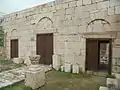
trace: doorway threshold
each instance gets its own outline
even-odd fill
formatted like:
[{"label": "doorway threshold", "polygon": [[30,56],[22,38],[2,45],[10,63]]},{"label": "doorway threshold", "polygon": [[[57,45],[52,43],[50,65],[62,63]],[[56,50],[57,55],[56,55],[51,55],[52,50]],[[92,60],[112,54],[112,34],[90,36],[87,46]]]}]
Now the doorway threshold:
[{"label": "doorway threshold", "polygon": [[88,69],[87,74],[89,74],[97,76],[104,76],[108,75],[108,71],[103,70],[105,71],[102,70],[98,71],[89,71]]}]

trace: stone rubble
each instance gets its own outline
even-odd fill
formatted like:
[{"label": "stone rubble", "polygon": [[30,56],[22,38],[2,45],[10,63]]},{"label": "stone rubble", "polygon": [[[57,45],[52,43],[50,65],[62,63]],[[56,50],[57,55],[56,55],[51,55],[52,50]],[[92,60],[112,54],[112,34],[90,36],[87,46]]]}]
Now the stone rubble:
[{"label": "stone rubble", "polygon": [[24,68],[22,67],[23,68],[19,68],[7,71],[3,72],[0,73],[0,88],[5,87],[9,85],[11,85],[17,82],[19,82],[25,79],[24,72]]},{"label": "stone rubble", "polygon": [[17,64],[23,64],[24,63],[24,59],[20,58],[13,58],[12,61]]},{"label": "stone rubble", "polygon": [[[28,68],[26,67],[20,67],[22,68],[13,69],[8,71],[2,72],[0,74],[0,88],[5,87],[9,85],[11,85],[21,81],[25,79],[25,70]],[[42,69],[44,69],[45,72],[49,71],[53,68],[50,66],[45,65],[47,66],[44,65],[40,65],[41,70]]]},{"label": "stone rubble", "polygon": [[100,86],[99,90],[119,90],[120,88],[120,74],[114,73],[112,74],[116,77],[114,78],[107,78],[106,81],[106,87],[102,86]]}]

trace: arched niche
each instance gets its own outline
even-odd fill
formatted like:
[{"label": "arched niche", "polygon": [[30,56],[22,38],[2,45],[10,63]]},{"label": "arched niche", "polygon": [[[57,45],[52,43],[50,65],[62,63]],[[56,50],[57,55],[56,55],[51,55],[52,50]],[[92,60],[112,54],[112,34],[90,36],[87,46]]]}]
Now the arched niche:
[{"label": "arched niche", "polygon": [[112,31],[111,28],[111,26],[109,22],[103,19],[97,19],[90,21],[87,26],[87,32],[101,32]]},{"label": "arched niche", "polygon": [[53,28],[53,21],[48,17],[45,17],[41,18],[38,22],[36,26],[36,30],[41,30],[39,31],[44,30],[52,30]]},{"label": "arched niche", "polygon": [[83,37],[88,38],[116,38],[117,32],[112,30],[111,25],[109,22],[104,19],[95,19],[91,21],[90,21],[87,26],[86,31],[87,32],[83,33]]},{"label": "arched niche", "polygon": [[18,32],[16,28],[15,28],[11,30],[10,35],[11,38],[15,38],[19,36],[21,34],[19,33]]}]

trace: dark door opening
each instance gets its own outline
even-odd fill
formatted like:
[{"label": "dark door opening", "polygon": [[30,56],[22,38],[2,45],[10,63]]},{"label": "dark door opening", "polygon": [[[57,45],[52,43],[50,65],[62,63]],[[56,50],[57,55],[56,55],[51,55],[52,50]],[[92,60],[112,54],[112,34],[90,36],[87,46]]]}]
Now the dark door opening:
[{"label": "dark door opening", "polygon": [[107,72],[110,74],[111,74],[111,59],[112,53],[111,49],[112,51],[111,43],[111,39],[87,39],[86,42],[86,70],[98,71],[102,71]]},{"label": "dark door opening", "polygon": [[37,35],[37,39],[36,46],[37,44],[36,48],[36,52],[38,56],[39,54],[41,56],[40,63],[41,64],[49,65],[52,64],[52,60],[53,50],[53,34],[39,34]]},{"label": "dark door opening", "polygon": [[10,49],[12,50],[10,50],[11,56],[11,58],[17,58],[18,56],[18,39],[14,39],[10,41],[11,45],[10,43],[11,47]]}]

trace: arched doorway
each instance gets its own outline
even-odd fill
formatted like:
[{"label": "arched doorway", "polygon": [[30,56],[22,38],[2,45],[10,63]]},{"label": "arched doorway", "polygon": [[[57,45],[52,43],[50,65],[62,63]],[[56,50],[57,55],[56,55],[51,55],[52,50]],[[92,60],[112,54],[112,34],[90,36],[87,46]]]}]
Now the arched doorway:
[{"label": "arched doorway", "polygon": [[44,17],[40,19],[37,24],[36,29],[36,54],[41,56],[40,63],[41,64],[47,65],[51,65],[52,63],[53,48],[53,21],[48,17]]}]

